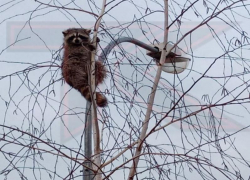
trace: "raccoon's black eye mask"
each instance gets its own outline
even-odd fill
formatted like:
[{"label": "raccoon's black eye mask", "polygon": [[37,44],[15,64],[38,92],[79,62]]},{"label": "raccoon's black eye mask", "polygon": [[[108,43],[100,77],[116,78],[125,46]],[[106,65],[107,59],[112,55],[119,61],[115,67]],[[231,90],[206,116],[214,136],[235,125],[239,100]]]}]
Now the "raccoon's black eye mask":
[{"label": "raccoon's black eye mask", "polygon": [[85,36],[81,35],[78,36],[84,41],[88,40],[89,38]]},{"label": "raccoon's black eye mask", "polygon": [[75,37],[76,36],[71,36],[68,40],[68,42],[72,42]]}]

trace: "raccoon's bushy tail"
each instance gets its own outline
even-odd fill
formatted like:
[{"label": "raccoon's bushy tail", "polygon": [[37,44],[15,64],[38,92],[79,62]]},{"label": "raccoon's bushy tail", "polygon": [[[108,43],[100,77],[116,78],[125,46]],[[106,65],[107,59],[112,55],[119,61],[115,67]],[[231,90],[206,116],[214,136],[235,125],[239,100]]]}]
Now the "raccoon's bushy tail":
[{"label": "raccoon's bushy tail", "polygon": [[[102,107],[103,107],[107,106],[108,102],[106,97],[100,93],[98,92],[96,92],[96,102],[97,106]],[[91,102],[92,101],[91,94],[89,88],[90,87],[82,87],[84,88],[80,88],[80,90],[79,90],[83,97],[84,95],[85,99]]]}]

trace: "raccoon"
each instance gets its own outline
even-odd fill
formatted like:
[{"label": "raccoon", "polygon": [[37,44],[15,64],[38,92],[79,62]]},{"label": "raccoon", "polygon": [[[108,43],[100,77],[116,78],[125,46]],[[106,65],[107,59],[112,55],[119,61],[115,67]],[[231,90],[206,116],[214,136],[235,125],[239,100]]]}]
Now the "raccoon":
[{"label": "raccoon", "polygon": [[[95,50],[95,46],[93,46],[93,43],[90,38],[90,34],[91,30],[90,29],[76,28],[71,28],[62,32],[64,36],[64,52],[62,64],[62,75],[65,81],[72,87],[79,91],[85,99],[91,102],[92,101],[92,97],[90,89],[90,85],[89,81],[91,68],[91,51]],[[95,61],[95,72],[96,86],[104,81],[107,75],[107,71],[102,62],[100,61]],[[101,107],[105,107],[108,102],[106,97],[99,92],[96,92],[96,102],[97,106]]]}]

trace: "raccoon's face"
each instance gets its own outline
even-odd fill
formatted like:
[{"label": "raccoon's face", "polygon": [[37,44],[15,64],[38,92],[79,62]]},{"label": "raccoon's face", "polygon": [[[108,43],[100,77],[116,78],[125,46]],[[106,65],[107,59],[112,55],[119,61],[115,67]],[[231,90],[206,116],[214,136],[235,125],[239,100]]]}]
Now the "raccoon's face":
[{"label": "raccoon's face", "polygon": [[65,31],[63,31],[64,37],[64,39],[65,43],[78,46],[82,45],[87,44],[90,42],[89,34],[91,30],[87,29],[79,29],[73,28],[75,29],[69,29]]}]

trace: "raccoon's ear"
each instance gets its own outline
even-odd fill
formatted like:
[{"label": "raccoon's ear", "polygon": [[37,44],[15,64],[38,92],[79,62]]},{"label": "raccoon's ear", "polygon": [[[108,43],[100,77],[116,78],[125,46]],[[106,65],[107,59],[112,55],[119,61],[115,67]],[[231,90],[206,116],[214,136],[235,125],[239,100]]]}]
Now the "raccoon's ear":
[{"label": "raccoon's ear", "polygon": [[62,32],[65,37],[68,33],[68,30],[66,30]]},{"label": "raccoon's ear", "polygon": [[86,29],[85,31],[88,35],[91,31],[91,29]]}]

